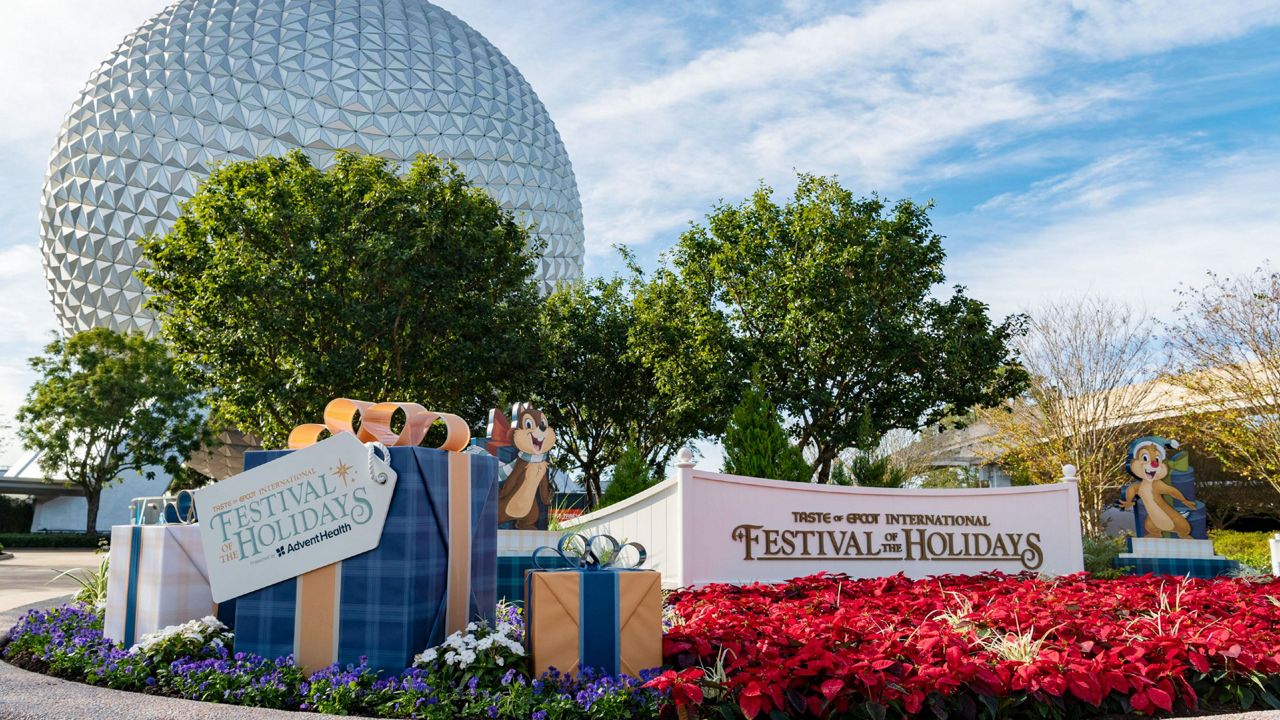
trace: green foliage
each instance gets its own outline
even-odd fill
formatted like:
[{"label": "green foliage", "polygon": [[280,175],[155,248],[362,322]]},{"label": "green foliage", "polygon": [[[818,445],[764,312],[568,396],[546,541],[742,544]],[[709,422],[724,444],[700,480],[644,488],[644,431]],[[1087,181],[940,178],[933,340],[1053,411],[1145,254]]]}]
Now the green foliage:
[{"label": "green foliage", "polygon": [[182,365],[206,391],[220,419],[261,439],[267,447],[280,447],[292,426],[319,418],[326,403],[336,397],[408,400],[478,419],[504,395],[522,394],[537,375],[537,292],[530,279],[535,257],[525,249],[530,235],[483,190],[472,187],[455,166],[421,155],[402,178],[387,160],[339,153],[333,169],[321,172],[298,150],[285,155],[218,166],[187,204],[167,236],[145,238],[138,243],[150,268],[138,274],[153,294],[148,305],[163,317],[162,331]]},{"label": "green foliage", "polygon": [[1251,568],[1268,573],[1272,567],[1269,541],[1272,533],[1262,532],[1246,532],[1218,529],[1207,532],[1217,553]]},{"label": "green foliage", "polygon": [[851,457],[848,463],[837,463],[836,467],[841,471],[838,477],[834,469],[831,482],[835,484],[855,485],[863,487],[894,488],[904,487],[912,478],[905,469],[898,466],[887,456],[864,452],[858,452]]},{"label": "green foliage", "polygon": [[1082,539],[1083,544],[1084,566],[1087,572],[1100,579],[1113,579],[1125,575],[1128,568],[1122,567],[1118,568],[1114,566],[1114,561],[1125,551],[1126,545],[1125,537],[1097,536],[1084,535]]},{"label": "green foliage", "polygon": [[653,486],[661,479],[654,476],[642,453],[633,446],[628,446],[623,452],[612,472],[610,481],[601,497],[599,507],[608,506],[633,496]]},{"label": "green foliage", "polygon": [[120,334],[104,328],[96,328],[48,343],[43,354],[28,361],[39,376],[17,413],[18,434],[27,448],[40,451],[40,470],[47,476],[61,476],[84,490],[88,505],[86,533],[95,529],[101,491],[128,470],[143,472],[149,480],[156,476],[149,466],[160,466],[171,475],[178,472],[191,452],[211,439],[205,427],[201,403],[188,384],[180,378],[164,345],[139,334]]},{"label": "green foliage", "polygon": [[33,517],[34,503],[30,498],[23,498],[0,495],[0,533],[15,533],[26,532],[30,530]]},{"label": "green foliage", "polygon": [[924,472],[919,487],[931,489],[966,489],[983,487],[976,468],[970,467],[939,467]]},{"label": "green foliage", "polygon": [[762,391],[749,387],[733,411],[724,438],[724,472],[738,475],[801,482],[808,482],[813,471],[804,459],[802,450],[794,445],[779,421],[777,411]]},{"label": "green foliage", "polygon": [[100,545],[100,558],[99,566],[95,569],[84,569],[78,568],[65,571],[59,574],[56,578],[69,577],[81,587],[72,598],[91,607],[105,607],[107,595],[107,584],[109,573],[109,561],[110,557],[105,545]]},{"label": "green foliage", "polygon": [[634,351],[637,314],[634,292],[640,281],[638,275],[630,281],[620,278],[592,280],[559,286],[544,302],[540,316],[541,352],[544,359],[535,399],[557,432],[561,460],[568,460],[566,470],[580,472],[589,502],[595,505],[601,496],[601,480],[607,468],[619,464],[625,445],[632,443],[652,470],[660,472],[673,452],[689,440],[706,432],[707,419],[715,413],[699,414],[671,401],[654,374]]},{"label": "green foliage", "polygon": [[11,549],[18,548],[97,548],[106,536],[101,534],[55,533],[5,533],[0,535],[0,544]]},{"label": "green foliage", "polygon": [[840,449],[855,446],[863,413],[869,417],[876,438],[895,428],[914,429],[963,415],[973,407],[994,405],[1025,388],[1027,377],[1015,358],[1010,342],[1022,331],[1023,317],[1012,317],[993,324],[984,304],[966,296],[960,287],[946,298],[935,291],[944,282],[942,237],[932,231],[927,206],[904,200],[891,206],[876,196],[859,200],[831,178],[801,175],[794,198],[779,206],[766,185],[741,204],[716,206],[705,223],[686,231],[643,296],[667,325],[644,349],[661,382],[676,395],[684,388],[703,396],[733,395],[754,369],[766,394],[790,422],[788,429],[801,447],[814,447],[819,480],[825,481]]}]

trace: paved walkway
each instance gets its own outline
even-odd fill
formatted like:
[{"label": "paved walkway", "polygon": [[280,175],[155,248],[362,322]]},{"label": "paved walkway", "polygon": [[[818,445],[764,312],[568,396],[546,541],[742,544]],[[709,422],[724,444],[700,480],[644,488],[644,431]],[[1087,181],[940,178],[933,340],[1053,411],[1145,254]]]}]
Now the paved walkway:
[{"label": "paved walkway", "polygon": [[12,559],[0,560],[0,613],[9,610],[40,601],[73,593],[80,588],[71,577],[54,578],[63,571],[80,568],[96,570],[102,558],[91,549],[11,548],[5,551],[14,555]]}]

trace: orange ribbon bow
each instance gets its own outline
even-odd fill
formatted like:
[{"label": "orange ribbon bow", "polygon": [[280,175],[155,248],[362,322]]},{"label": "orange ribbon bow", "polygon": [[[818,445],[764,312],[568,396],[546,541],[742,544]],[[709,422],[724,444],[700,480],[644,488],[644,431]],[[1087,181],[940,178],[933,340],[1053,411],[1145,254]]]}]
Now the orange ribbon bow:
[{"label": "orange ribbon bow", "polygon": [[[324,431],[333,434],[344,432],[354,433],[361,442],[379,442],[387,446],[418,446],[436,421],[443,421],[447,431],[446,437],[439,449],[454,452],[464,451],[470,441],[470,428],[461,417],[448,413],[429,411],[419,404],[410,402],[382,402],[376,403],[339,397],[328,403],[324,411],[324,423],[310,423],[299,425],[290,432],[287,443],[290,449],[300,449],[319,442]],[[397,433],[390,427],[396,410],[403,410],[405,417],[404,427]]]}]

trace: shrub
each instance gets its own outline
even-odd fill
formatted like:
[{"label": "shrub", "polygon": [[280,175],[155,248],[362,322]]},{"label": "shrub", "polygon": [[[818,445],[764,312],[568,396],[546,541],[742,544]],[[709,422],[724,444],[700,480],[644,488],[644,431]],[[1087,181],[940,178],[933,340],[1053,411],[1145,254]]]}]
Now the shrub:
[{"label": "shrub", "polygon": [[612,472],[611,478],[600,499],[600,507],[617,503],[641,492],[655,484],[655,480],[643,455],[633,446],[627,446]]},{"label": "shrub", "polygon": [[812,478],[812,469],[804,459],[802,450],[794,445],[779,421],[775,407],[761,391],[748,389],[732,413],[724,438],[724,473],[807,483]]},{"label": "shrub", "polygon": [[60,533],[2,533],[0,537],[0,545],[13,548],[97,548],[102,540],[108,536],[103,534]]},{"label": "shrub", "polygon": [[57,577],[71,577],[80,587],[73,597],[74,600],[96,608],[105,609],[107,594],[107,584],[109,573],[109,555],[105,546],[100,546],[101,559],[98,568],[94,570],[76,568],[62,572]]},{"label": "shrub", "polygon": [[822,574],[776,584],[710,585],[673,594],[671,601],[685,621],[664,635],[664,658],[677,672],[686,671],[696,690],[665,673],[653,685],[682,690],[686,701],[697,706],[698,690],[716,703],[693,708],[700,717],[745,715],[749,719],[798,718],[971,717],[1031,719],[1128,717],[1259,706],[1280,707],[1280,601],[1274,600],[1278,586],[1231,579],[1200,580],[1147,576],[1098,581],[1083,574],[1051,578],[993,573],[974,576],[942,576],[913,580],[900,576],[860,580]]},{"label": "shrub", "polygon": [[1097,578],[1104,579],[1113,579],[1123,576],[1129,568],[1125,567],[1116,567],[1113,562],[1125,551],[1127,546],[1125,537],[1115,537],[1105,536],[1101,537],[1083,536],[1083,545],[1084,563],[1085,571]]},{"label": "shrub", "polygon": [[1208,533],[1217,553],[1264,573],[1269,573],[1272,566],[1269,541],[1272,534],[1265,532],[1244,532],[1228,530],[1212,530]]},{"label": "shrub", "polygon": [[33,517],[34,503],[30,498],[22,498],[0,495],[0,533],[11,533],[26,532],[30,530]]}]

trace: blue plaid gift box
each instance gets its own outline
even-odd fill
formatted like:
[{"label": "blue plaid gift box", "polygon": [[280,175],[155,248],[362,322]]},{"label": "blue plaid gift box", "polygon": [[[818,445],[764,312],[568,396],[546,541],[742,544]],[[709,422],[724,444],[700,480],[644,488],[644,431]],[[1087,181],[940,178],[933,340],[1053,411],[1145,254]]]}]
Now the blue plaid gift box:
[{"label": "blue plaid gift box", "polygon": [[1211,578],[1228,574],[1239,568],[1238,563],[1216,554],[1210,540],[1141,537],[1135,538],[1131,537],[1126,540],[1128,552],[1120,554],[1113,562],[1113,566],[1119,568],[1129,568],[1129,574],[1136,575],[1153,574],[1200,578]]},{"label": "blue plaid gift box", "polygon": [[[524,587],[525,573],[536,568],[532,555],[540,547],[557,545],[563,533],[557,531],[498,529],[498,568],[497,591],[499,600],[522,606],[524,602]],[[572,565],[556,556],[542,558],[540,562],[545,569],[565,569]]]},{"label": "blue plaid gift box", "polygon": [[1240,567],[1237,562],[1222,557],[1216,558],[1129,557],[1122,556],[1112,561],[1116,566],[1132,568],[1129,573],[1135,575],[1156,574],[1207,579],[1229,574]]},{"label": "blue plaid gift box", "polygon": [[[493,620],[496,601],[497,562],[497,461],[491,456],[414,447],[390,447],[390,464],[398,477],[378,548],[238,598],[236,649],[272,658],[293,654],[309,671],[333,663],[354,663],[366,655],[370,667],[393,674],[405,669],[422,650],[437,644],[471,620]],[[469,504],[470,533],[450,533],[450,511],[457,500]],[[462,456],[470,472],[470,483],[450,485],[450,456]],[[288,451],[247,452],[246,471],[282,456]],[[470,583],[450,584],[451,547],[455,573],[461,564]]]}]

